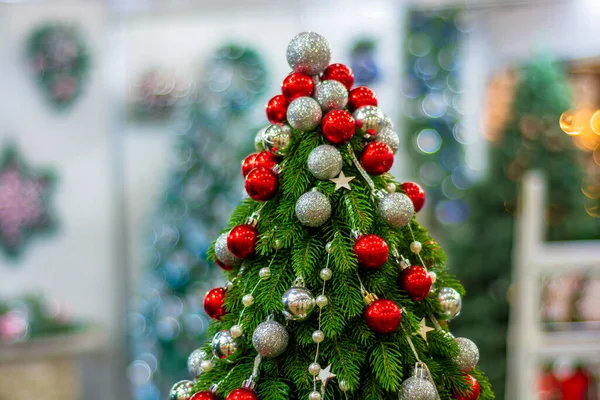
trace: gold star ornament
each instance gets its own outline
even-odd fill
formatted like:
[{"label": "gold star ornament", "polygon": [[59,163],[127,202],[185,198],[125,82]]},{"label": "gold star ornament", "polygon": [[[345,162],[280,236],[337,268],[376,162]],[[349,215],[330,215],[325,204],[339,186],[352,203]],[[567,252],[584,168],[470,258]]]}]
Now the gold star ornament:
[{"label": "gold star ornament", "polygon": [[426,320],[427,319],[423,318],[420,323],[420,327],[419,331],[415,333],[415,335],[419,335],[423,338],[426,343],[427,341],[427,333],[431,331],[433,331],[436,329],[427,326],[426,324]]},{"label": "gold star ornament", "polygon": [[333,178],[329,180],[336,184],[335,190],[337,191],[338,189],[343,188],[348,189],[346,190],[351,190],[349,183],[350,182],[356,178],[353,176],[346,177],[343,171],[340,171],[340,173],[337,178]]}]

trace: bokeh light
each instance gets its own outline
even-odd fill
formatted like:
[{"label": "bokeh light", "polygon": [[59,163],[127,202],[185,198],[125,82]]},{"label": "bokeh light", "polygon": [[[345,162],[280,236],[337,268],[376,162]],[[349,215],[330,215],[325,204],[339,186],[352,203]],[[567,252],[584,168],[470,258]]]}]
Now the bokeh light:
[{"label": "bokeh light", "polygon": [[439,118],[443,116],[447,113],[448,106],[444,100],[443,94],[435,92],[433,92],[426,95],[422,102],[422,107],[423,113],[427,116],[431,118]]},{"label": "bokeh light", "polygon": [[442,143],[442,139],[438,132],[434,129],[428,129],[424,129],[417,135],[416,140],[417,149],[424,153],[428,154],[432,154],[437,152],[441,147]]},{"label": "bokeh light", "polygon": [[600,135],[600,110],[596,110],[592,116],[590,120],[590,125],[592,130],[595,134]]},{"label": "bokeh light", "polygon": [[580,134],[583,129],[584,125],[579,113],[575,110],[568,110],[563,112],[560,118],[559,123],[561,128],[566,134],[571,135],[576,135]]}]

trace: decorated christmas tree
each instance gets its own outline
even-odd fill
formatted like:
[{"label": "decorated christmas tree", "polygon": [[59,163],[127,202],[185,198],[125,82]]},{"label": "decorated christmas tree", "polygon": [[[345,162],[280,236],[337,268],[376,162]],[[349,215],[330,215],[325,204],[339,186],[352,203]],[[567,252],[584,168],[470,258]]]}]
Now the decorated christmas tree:
[{"label": "decorated christmas tree", "polygon": [[549,240],[578,240],[599,238],[600,226],[594,218],[586,214],[581,186],[584,175],[572,138],[560,130],[559,121],[561,114],[570,107],[570,95],[566,78],[549,57],[541,57],[516,70],[516,88],[508,118],[491,142],[490,167],[487,178],[470,189],[466,197],[470,214],[465,223],[451,226],[453,234],[446,235],[452,269],[464,283],[469,295],[465,300],[466,316],[456,323],[457,332],[470,332],[473,339],[480,344],[483,357],[482,363],[487,371],[499,397],[503,398],[506,374],[506,341],[509,317],[509,298],[512,268],[512,253],[517,205],[519,198],[521,179],[526,171],[535,169],[543,172],[548,181],[547,236]]},{"label": "decorated christmas tree", "polygon": [[232,44],[221,47],[207,60],[206,73],[199,82],[196,99],[187,110],[184,130],[175,136],[175,150],[164,188],[157,202],[155,213],[150,219],[146,233],[145,263],[138,290],[132,301],[128,330],[130,338],[131,363],[128,369],[134,400],[158,400],[165,397],[175,379],[185,373],[187,356],[196,348],[199,341],[204,341],[209,319],[202,310],[202,300],[205,291],[223,280],[218,267],[206,261],[207,252],[215,235],[217,235],[243,193],[235,183],[241,181],[238,165],[226,162],[229,157],[240,158],[252,148],[252,137],[244,140],[244,132],[250,132],[248,125],[250,107],[263,94],[266,84],[266,71],[260,55],[252,49]]},{"label": "decorated christmas tree", "polygon": [[331,64],[328,40],[311,31],[294,36],[287,49],[287,60],[293,71],[283,80],[282,93],[269,100],[266,113],[271,125],[259,132],[258,152],[245,159],[242,166],[248,198],[239,205],[209,252],[212,260],[227,267],[228,285],[210,290],[204,300],[205,312],[214,319],[209,328],[213,341],[191,353],[187,363],[192,379],[175,383],[170,394],[170,400],[226,400],[349,399],[373,400],[390,399],[494,399],[488,380],[478,368],[478,347],[467,338],[456,338],[448,331],[448,322],[460,314],[463,288],[447,271],[443,250],[413,218],[426,199],[415,183],[398,183],[389,173],[399,141],[390,122],[378,106],[376,95],[367,87],[353,87],[353,71],[341,64]]}]

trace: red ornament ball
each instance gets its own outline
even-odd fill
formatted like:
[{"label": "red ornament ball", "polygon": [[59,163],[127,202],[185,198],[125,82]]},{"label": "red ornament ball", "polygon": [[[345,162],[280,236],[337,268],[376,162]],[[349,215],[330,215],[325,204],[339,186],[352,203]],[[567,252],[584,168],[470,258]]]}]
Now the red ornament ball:
[{"label": "red ornament ball", "polygon": [[204,299],[204,309],[206,313],[209,317],[213,319],[218,320],[226,313],[224,306],[224,299],[227,291],[225,288],[217,287],[219,288],[214,288],[207,292]]},{"label": "red ornament ball", "polygon": [[251,170],[255,168],[256,166],[255,160],[259,153],[252,153],[245,158],[242,163],[242,174],[244,178],[249,174]]},{"label": "red ornament ball", "polygon": [[258,400],[258,396],[255,391],[245,388],[239,388],[234,390],[227,396],[226,400]]},{"label": "red ornament ball", "polygon": [[460,395],[462,394],[455,392],[453,397],[457,400],[478,400],[481,390],[479,382],[472,376],[466,373],[466,382],[470,388],[469,394]]},{"label": "red ornament ball", "polygon": [[401,321],[402,317],[401,310],[393,301],[385,299],[379,299],[370,304],[366,309],[364,314],[365,320],[370,329],[376,333],[383,334],[389,334],[396,331]]},{"label": "red ornament ball", "polygon": [[328,66],[323,73],[321,80],[335,80],[341,82],[349,91],[354,83],[354,77],[353,73],[351,69],[345,65],[340,63],[336,63]]},{"label": "red ornament ball", "polygon": [[297,72],[295,72],[288,75],[284,80],[282,84],[282,92],[284,97],[290,102],[299,97],[312,97],[314,90],[314,84],[313,80],[310,76]]},{"label": "red ornament ball", "polygon": [[430,292],[432,285],[432,279],[426,269],[420,266],[411,266],[402,272],[401,277],[402,287],[413,301],[419,301],[424,299]]},{"label": "red ornament ball", "polygon": [[275,155],[268,151],[264,151],[262,152],[257,154],[255,159],[254,160],[255,167],[264,167],[270,169],[272,169],[276,164],[277,166],[277,160]]},{"label": "red ornament ball", "polygon": [[221,260],[216,259],[215,261],[216,265],[220,267],[222,269],[226,271],[230,271],[233,267],[234,266],[227,265],[220,261]]},{"label": "red ornament ball", "polygon": [[369,88],[365,86],[361,86],[350,90],[349,94],[348,103],[348,107],[350,110],[352,112],[361,107],[369,105],[376,106],[378,105],[378,102],[375,93]]},{"label": "red ornament ball", "polygon": [[333,144],[343,144],[350,140],[354,134],[355,130],[355,121],[351,114],[344,110],[334,110],[325,115],[321,123],[321,131],[326,140]]},{"label": "red ornament ball", "polygon": [[268,120],[273,124],[282,122],[286,120],[287,109],[288,107],[288,102],[283,95],[277,95],[272,98],[268,101],[266,108],[266,112]]},{"label": "red ornament ball", "polygon": [[389,253],[388,246],[385,240],[376,235],[370,234],[361,237],[357,240],[354,246],[354,251],[357,257],[360,267],[367,269],[379,269],[386,263]]},{"label": "red ornament ball", "polygon": [[257,167],[248,174],[245,181],[245,188],[248,195],[253,199],[259,201],[265,201],[269,200],[275,196],[279,187],[279,179],[276,173],[270,169],[263,167]]},{"label": "red ornament ball", "polygon": [[415,212],[420,211],[424,205],[426,198],[425,193],[421,186],[415,183],[411,182],[404,182],[401,186],[406,195],[410,198],[413,203]]},{"label": "red ornament ball", "polygon": [[371,142],[363,148],[360,156],[360,160],[363,167],[367,172],[373,175],[380,175],[389,171],[393,165],[394,159],[394,155],[392,150],[387,144],[380,142]]},{"label": "red ornament ball", "polygon": [[202,391],[196,393],[192,396],[190,400],[220,400],[220,399],[214,392],[210,391]]},{"label": "red ornament ball", "polygon": [[256,243],[258,239],[258,232],[256,228],[249,224],[242,224],[233,228],[230,232],[227,238],[227,246],[230,252],[235,256],[241,259],[246,259],[254,255]]}]

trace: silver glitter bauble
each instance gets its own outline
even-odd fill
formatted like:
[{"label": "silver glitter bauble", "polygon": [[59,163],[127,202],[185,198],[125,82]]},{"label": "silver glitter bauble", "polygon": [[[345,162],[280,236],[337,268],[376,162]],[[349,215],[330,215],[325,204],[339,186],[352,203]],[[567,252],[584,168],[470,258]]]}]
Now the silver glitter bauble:
[{"label": "silver glitter bauble", "polygon": [[440,290],[438,294],[438,300],[440,304],[440,310],[438,313],[438,318],[444,320],[450,320],[454,318],[459,315],[462,307],[462,299],[460,294],[454,289],[446,287]]},{"label": "silver glitter bauble", "polygon": [[330,218],[332,209],[329,199],[325,195],[318,191],[312,190],[300,196],[296,203],[295,210],[295,214],[302,224],[309,227],[318,227],[322,225]]},{"label": "silver glitter bauble", "polygon": [[309,400],[321,400],[322,398],[320,393],[316,391],[314,391],[309,394]]},{"label": "silver glitter bauble", "polygon": [[294,37],[288,45],[286,55],[288,63],[294,71],[310,75],[317,75],[323,72],[330,63],[331,55],[330,47],[328,41],[322,36],[314,32],[302,32]]},{"label": "silver glitter bauble", "polygon": [[169,400],[189,400],[193,394],[192,389],[193,391],[193,382],[188,380],[182,380],[173,385],[169,393]]},{"label": "silver glitter bauble", "polygon": [[361,129],[365,131],[369,131],[376,135],[379,133],[383,126],[385,117],[383,113],[378,107],[374,106],[363,106],[354,111],[353,116],[357,124]]},{"label": "silver glitter bauble", "polygon": [[303,132],[307,132],[315,130],[320,123],[323,115],[321,108],[315,99],[311,97],[299,97],[292,101],[287,108],[287,121],[292,127]]},{"label": "silver glitter bauble", "polygon": [[477,346],[474,342],[467,338],[461,337],[455,338],[459,348],[459,354],[455,360],[457,364],[463,372],[468,372],[472,370],[477,366],[479,359],[479,351]]},{"label": "silver glitter bauble", "polygon": [[310,290],[306,289],[303,278],[297,278],[292,287],[283,294],[282,298],[283,306],[284,306],[283,313],[285,317],[291,320],[301,321],[306,319],[314,309],[315,305],[315,298]]},{"label": "silver glitter bauble", "polygon": [[342,170],[343,162],[341,154],[338,149],[330,145],[320,145],[310,152],[307,163],[309,170],[314,177],[321,180],[328,180],[339,175],[340,171]]},{"label": "silver glitter bauble", "polygon": [[403,381],[399,394],[399,400],[435,400],[438,398],[436,388],[428,379],[417,376],[413,376]]},{"label": "silver glitter bauble", "polygon": [[288,333],[284,327],[279,323],[273,320],[268,320],[258,325],[253,334],[252,341],[254,347],[261,356],[269,358],[276,357],[282,354],[286,349],[288,345],[289,337]]},{"label": "silver glitter bauble", "polygon": [[201,349],[197,349],[192,352],[188,358],[188,362],[187,364],[189,373],[192,378],[197,378],[203,371],[201,363],[206,359],[207,355],[205,351]]},{"label": "silver glitter bauble", "polygon": [[330,111],[335,110],[343,109],[347,106],[348,100],[348,91],[344,85],[340,82],[335,80],[327,80],[318,84],[315,88],[314,97],[325,114]]},{"label": "silver glitter bauble", "polygon": [[387,144],[392,150],[394,154],[397,152],[400,146],[400,142],[398,134],[391,128],[387,126],[384,126],[377,135],[376,140],[377,142],[381,142]]},{"label": "silver glitter bauble", "polygon": [[245,341],[243,335],[235,339],[229,330],[222,330],[215,335],[212,341],[212,349],[213,355],[217,358],[231,363],[237,361],[242,356],[245,346]]},{"label": "silver glitter bauble", "polygon": [[414,205],[409,197],[402,193],[394,192],[396,193],[388,193],[378,202],[378,213],[381,218],[392,227],[399,228],[406,226],[411,220],[414,214]]},{"label": "silver glitter bauble", "polygon": [[237,266],[241,264],[242,260],[233,255],[230,251],[227,246],[227,239],[229,232],[225,232],[219,236],[215,243],[215,254],[217,259],[224,264],[228,266]]},{"label": "silver glitter bauble", "polygon": [[387,116],[384,120],[384,126],[393,129],[394,127],[393,121],[388,117]]},{"label": "silver glitter bauble", "polygon": [[254,144],[257,151],[260,152],[264,151],[265,149],[263,142],[263,135],[269,126],[265,126],[257,132],[256,136],[255,134]]},{"label": "silver glitter bauble", "polygon": [[292,137],[292,130],[287,124],[273,124],[268,127],[262,135],[264,148],[273,154],[278,156],[282,156],[286,155],[290,145]]}]

